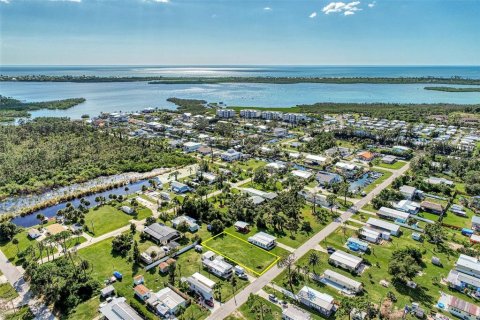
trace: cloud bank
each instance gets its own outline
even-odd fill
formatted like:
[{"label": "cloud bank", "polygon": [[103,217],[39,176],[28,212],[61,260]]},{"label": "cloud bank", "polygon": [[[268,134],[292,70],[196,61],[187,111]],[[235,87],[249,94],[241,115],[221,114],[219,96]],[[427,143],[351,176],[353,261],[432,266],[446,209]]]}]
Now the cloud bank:
[{"label": "cloud bank", "polygon": [[331,2],[322,9],[322,12],[325,14],[335,13],[342,14],[346,16],[353,15],[358,11],[359,11],[363,10],[358,7],[360,3],[360,1],[355,1],[347,3],[341,2]]}]

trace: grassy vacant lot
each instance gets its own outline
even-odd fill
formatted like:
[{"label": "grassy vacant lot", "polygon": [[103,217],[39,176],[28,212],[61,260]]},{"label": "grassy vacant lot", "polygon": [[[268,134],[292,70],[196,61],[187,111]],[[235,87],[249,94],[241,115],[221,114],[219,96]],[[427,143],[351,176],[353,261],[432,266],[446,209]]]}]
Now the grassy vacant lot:
[{"label": "grassy vacant lot", "polygon": [[387,179],[392,175],[392,172],[386,170],[376,169],[372,171],[374,171],[382,173],[383,175],[374,181],[363,189],[364,192],[368,193],[374,189],[377,186]]},{"label": "grassy vacant lot", "polygon": [[[391,283],[388,289],[378,284],[382,280],[391,281],[391,277],[388,273],[388,265],[393,250],[410,246],[419,247],[420,243],[411,239],[411,231],[403,229],[404,234],[399,238],[394,237],[392,241],[381,245],[371,245],[371,253],[363,255],[364,259],[370,263],[370,267],[360,276],[353,276],[342,269],[328,265],[328,254],[321,252],[316,252],[320,257],[320,264],[314,268],[310,267],[311,271],[320,274],[327,268],[331,269],[363,283],[371,301],[377,302],[385,298],[388,292],[392,291],[398,299],[394,306],[400,309],[412,301],[419,302],[426,308],[432,308],[438,299],[440,290],[450,293],[468,301],[473,301],[468,297],[458,292],[449,290],[447,286],[440,283],[441,278],[445,277],[452,268],[458,257],[457,253],[450,249],[444,249],[440,251],[433,245],[427,242],[420,244],[423,251],[423,272],[413,279],[419,285],[415,290],[402,285],[395,286]],[[348,252],[344,245],[347,238],[354,235],[355,231],[345,228],[345,235],[340,227],[320,244],[324,247],[331,246]],[[338,298],[342,297],[336,290],[310,279],[306,279],[300,283],[293,284],[295,293],[305,284]],[[286,273],[284,272],[273,281],[282,287],[287,288]],[[297,261],[297,266],[308,266],[309,253]],[[432,256],[439,257],[444,267],[437,267],[431,263]]]},{"label": "grassy vacant lot", "polygon": [[77,308],[70,314],[69,314],[67,319],[72,320],[89,320],[93,319],[97,316],[99,315],[98,310],[100,302],[100,296],[96,296],[91,299],[77,306]]},{"label": "grassy vacant lot", "polygon": [[203,242],[202,245],[220,254],[226,258],[249,269],[253,272],[260,274],[267,269],[278,260],[278,257],[274,254],[260,248],[228,233],[222,233],[214,238]]},{"label": "grassy vacant lot", "polygon": [[267,164],[263,161],[254,159],[252,159],[242,162],[237,162],[234,164],[244,170],[248,170],[249,169],[254,170]]},{"label": "grassy vacant lot", "polygon": [[76,236],[67,240],[66,243],[67,248],[70,248],[74,246],[78,245],[87,241],[83,236]]},{"label": "grassy vacant lot", "polygon": [[408,162],[402,161],[396,161],[396,162],[392,164],[388,164],[384,163],[380,160],[376,161],[374,161],[374,165],[378,167],[389,169],[397,170],[403,168],[407,163]]},{"label": "grassy vacant lot", "polygon": [[131,219],[140,220],[144,219],[152,214],[151,210],[140,206],[137,209],[137,214],[129,215],[120,210],[113,206],[109,205],[104,205],[94,209],[91,209],[88,213],[85,218],[85,225],[89,227],[90,233],[94,236],[99,236],[117,229],[122,227],[128,225]]},{"label": "grassy vacant lot", "polygon": [[19,241],[18,246],[13,244],[12,241],[8,242],[0,243],[0,248],[7,258],[12,262],[17,262],[17,253],[25,250],[32,245],[36,245],[37,241],[30,239],[27,234],[27,230],[24,230],[13,237]]},{"label": "grassy vacant lot", "polygon": [[[260,314],[254,309],[254,305],[250,305],[246,302],[239,307],[233,314],[226,318],[226,320],[253,320],[262,319]],[[258,296],[255,305],[259,306],[261,304],[265,307],[264,311],[263,320],[278,320],[282,319],[282,309],[277,305],[263,298]]]}]

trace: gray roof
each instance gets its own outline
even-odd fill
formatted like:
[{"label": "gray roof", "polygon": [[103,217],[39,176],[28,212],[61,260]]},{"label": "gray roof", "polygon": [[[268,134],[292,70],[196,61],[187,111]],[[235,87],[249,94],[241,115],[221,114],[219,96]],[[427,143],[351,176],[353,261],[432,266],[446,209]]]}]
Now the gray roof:
[{"label": "gray roof", "polygon": [[178,231],[174,229],[164,225],[160,225],[159,223],[155,223],[151,225],[146,227],[145,226],[144,232],[148,234],[154,238],[160,240],[168,240],[179,235]]},{"label": "gray roof", "polygon": [[143,320],[136,311],[126,303],[126,299],[123,297],[118,297],[120,298],[115,298],[110,302],[99,310],[105,318],[109,320]]}]

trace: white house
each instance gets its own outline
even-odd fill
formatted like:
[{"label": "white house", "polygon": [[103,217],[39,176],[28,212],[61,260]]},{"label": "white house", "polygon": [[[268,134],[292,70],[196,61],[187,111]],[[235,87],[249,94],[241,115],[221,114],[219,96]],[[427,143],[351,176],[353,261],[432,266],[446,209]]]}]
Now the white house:
[{"label": "white house", "polygon": [[225,161],[229,162],[233,161],[238,160],[242,157],[242,153],[239,152],[233,149],[228,149],[227,151],[220,154],[220,158]]},{"label": "white house", "polygon": [[276,245],[276,237],[270,235],[264,232],[259,232],[254,235],[248,238],[249,242],[266,250],[270,250],[274,248]]},{"label": "white house", "polygon": [[105,305],[99,309],[100,312],[105,319],[112,320],[142,320],[143,318],[126,302],[126,298],[122,297],[113,298],[113,299]]},{"label": "white house", "polygon": [[210,272],[215,275],[221,278],[228,279],[232,276],[233,272],[233,266],[230,264],[224,261],[222,256],[218,256],[211,260],[207,259],[203,259],[202,262],[203,266]]},{"label": "white house", "polygon": [[401,211],[386,207],[382,207],[378,210],[377,214],[379,217],[384,218],[390,220],[397,221],[401,223],[405,223],[409,217],[410,215],[409,213],[402,211]]},{"label": "white house", "polygon": [[458,271],[475,277],[480,278],[480,260],[478,260],[478,259],[461,253],[456,263],[455,268]]},{"label": "white house", "polygon": [[454,296],[449,295],[442,293],[440,298],[437,304],[438,307],[448,311],[452,314],[464,320],[476,320],[480,319],[480,307],[461,299]]},{"label": "white house", "polygon": [[333,254],[330,255],[329,260],[330,263],[337,267],[340,267],[349,271],[357,272],[360,267],[362,263],[363,259],[359,257],[353,255],[340,250],[336,250]]},{"label": "white house", "polygon": [[367,221],[367,225],[381,232],[383,238],[389,239],[389,236],[383,234],[386,232],[391,235],[398,236],[400,233],[400,226],[386,221],[374,218],[369,218]]},{"label": "white house", "polygon": [[134,209],[128,206],[122,206],[121,209],[124,213],[128,214],[132,214],[134,213]]},{"label": "white house", "polygon": [[196,222],[196,220],[188,216],[183,215],[173,219],[171,222],[173,227],[176,228],[183,223],[187,224],[188,228],[190,232],[194,232],[198,230],[199,229],[199,225]]},{"label": "white house", "polygon": [[147,305],[151,307],[157,314],[163,318],[168,318],[175,315],[179,309],[186,306],[186,300],[177,293],[167,286],[156,293],[152,294],[149,299],[146,300]]},{"label": "white house", "polygon": [[305,161],[309,163],[317,165],[321,165],[325,163],[327,160],[327,158],[321,156],[309,154],[308,153],[305,157]]},{"label": "white house", "polygon": [[334,298],[328,294],[322,293],[314,289],[307,286],[304,286],[297,295],[298,301],[308,307],[313,309],[328,317],[335,311]]},{"label": "white house", "polygon": [[342,290],[352,292],[356,294],[360,293],[363,289],[362,283],[359,282],[329,269],[324,271],[323,276],[324,281],[328,283],[329,282],[336,287],[340,287]]},{"label": "white house", "polygon": [[188,141],[190,142],[185,142],[183,145],[183,150],[188,153],[193,152],[199,149],[202,145],[201,143],[194,142]]},{"label": "white house", "polygon": [[308,179],[313,175],[312,172],[307,171],[303,170],[294,170],[290,172],[292,173],[291,174],[295,176],[306,180],[307,179]]},{"label": "white house", "polygon": [[274,136],[279,137],[285,137],[288,133],[287,129],[278,127],[276,128],[274,128],[273,131]]},{"label": "white house", "polygon": [[382,238],[382,237],[381,233],[366,227],[362,227],[360,230],[360,236],[362,239],[372,243],[379,243]]},{"label": "white house", "polygon": [[411,186],[410,186],[405,185],[401,186],[399,190],[405,198],[405,199],[410,200],[412,200],[413,199],[415,195],[417,190],[416,188]]},{"label": "white house", "polygon": [[190,290],[194,291],[201,296],[206,300],[213,300],[214,294],[214,290],[215,282],[209,279],[201,274],[197,272],[191,276],[185,279],[185,280],[189,285]]},{"label": "white house", "polygon": [[369,247],[369,245],[368,243],[357,238],[351,237],[347,240],[347,246],[351,249],[355,251],[359,250],[364,252],[368,251]]}]

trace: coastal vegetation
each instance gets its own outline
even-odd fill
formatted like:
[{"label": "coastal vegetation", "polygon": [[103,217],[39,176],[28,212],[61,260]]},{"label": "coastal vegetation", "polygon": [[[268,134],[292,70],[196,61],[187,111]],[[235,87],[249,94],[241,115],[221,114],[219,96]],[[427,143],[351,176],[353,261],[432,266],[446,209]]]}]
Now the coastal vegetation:
[{"label": "coastal vegetation", "polygon": [[[456,113],[476,114],[480,114],[480,104],[469,105],[449,104],[442,103],[428,104],[424,103],[420,104],[381,103],[334,103],[324,102],[320,103],[299,105],[291,108],[262,108],[262,110],[269,111],[297,112],[313,114],[333,114],[356,113],[375,118],[383,118],[391,120],[402,120],[408,122],[415,122],[419,119],[428,120],[428,116],[444,115],[448,115]],[[259,109],[252,107],[231,107],[237,111],[244,109]]]},{"label": "coastal vegetation", "polygon": [[201,114],[206,112],[208,110],[204,107],[207,103],[208,102],[204,100],[192,99],[184,99],[172,97],[173,98],[168,98],[167,101],[173,103],[178,106],[178,107],[177,111],[182,112],[186,112],[194,114]]},{"label": "coastal vegetation", "polygon": [[265,83],[284,84],[307,83],[323,83],[346,84],[364,83],[383,84],[409,84],[422,83],[445,84],[474,85],[480,85],[480,79],[472,79],[455,76],[449,78],[439,77],[164,77],[160,76],[156,77],[118,77],[80,76],[62,75],[64,76],[44,75],[22,75],[16,76],[0,75],[0,81],[17,81],[40,82],[125,82],[148,81],[152,84],[207,84],[230,83]]},{"label": "coastal vegetation", "polygon": [[155,168],[180,166],[193,163],[194,159],[183,154],[170,151],[162,139],[129,139],[125,133],[120,130],[100,130],[79,122],[73,122],[63,118],[38,118],[17,126],[0,126],[0,198],[15,195],[38,193],[58,187],[86,181],[104,175],[112,175],[124,172],[147,172]]},{"label": "coastal vegetation", "polygon": [[75,106],[86,101],[84,98],[72,98],[68,99],[58,100],[39,102],[23,102],[19,100],[13,98],[7,97],[0,95],[0,122],[12,121],[16,118],[23,117],[29,117],[30,115],[28,111],[32,111],[44,109],[55,110],[65,110]]},{"label": "coastal vegetation", "polygon": [[480,88],[478,87],[464,87],[460,88],[456,87],[451,87],[439,86],[437,87],[426,87],[423,89],[428,90],[438,91],[449,92],[480,92]]}]

